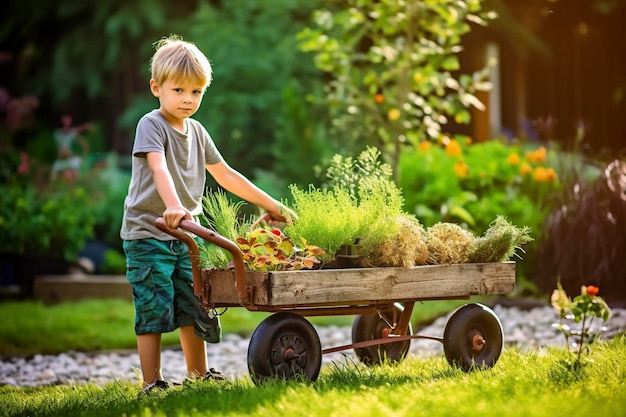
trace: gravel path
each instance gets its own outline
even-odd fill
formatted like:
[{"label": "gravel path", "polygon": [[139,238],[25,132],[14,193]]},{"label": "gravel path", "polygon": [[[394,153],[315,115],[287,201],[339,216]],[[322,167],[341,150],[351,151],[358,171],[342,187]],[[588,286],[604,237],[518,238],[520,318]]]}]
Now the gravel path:
[{"label": "gravel path", "polygon": [[[136,352],[107,352],[95,354],[70,352],[59,355],[36,355],[30,358],[11,358],[0,362],[0,386],[5,385],[28,387],[59,384],[76,384],[93,383],[101,385],[118,380],[139,381],[139,361]],[[564,346],[563,336],[551,326],[558,318],[552,309],[546,306],[527,309],[497,305],[493,308],[503,326],[505,347],[516,346],[522,349],[540,348],[551,345]],[[220,344],[207,344],[208,364],[224,373],[230,380],[248,375],[247,364],[247,351],[249,339],[227,333]],[[162,368],[164,379],[175,382],[183,379],[185,375],[185,363],[181,350],[165,349],[162,355]],[[351,343],[351,327],[331,327],[316,327],[323,349]],[[412,341],[409,355],[424,358],[443,355],[443,346],[438,342],[420,339]],[[626,330],[626,309],[613,309],[611,317],[603,333],[603,338],[609,338]],[[442,337],[448,317],[442,317],[422,329],[414,329],[415,334]],[[322,367],[335,363],[357,360],[352,350],[323,355]]]}]

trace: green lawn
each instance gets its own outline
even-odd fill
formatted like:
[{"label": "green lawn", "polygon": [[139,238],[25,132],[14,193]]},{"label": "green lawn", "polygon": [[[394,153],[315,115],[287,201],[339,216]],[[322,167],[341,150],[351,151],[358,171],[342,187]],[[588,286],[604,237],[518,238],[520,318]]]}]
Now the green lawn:
[{"label": "green lawn", "polygon": [[208,415],[260,417],[291,416],[434,416],[529,417],[626,416],[626,336],[596,345],[592,355],[593,362],[584,367],[582,373],[573,373],[560,364],[568,352],[562,350],[534,351],[523,354],[514,349],[506,349],[494,369],[467,373],[451,368],[443,358],[424,360],[408,359],[398,365],[367,367],[358,363],[325,368],[315,383],[273,382],[257,387],[246,377],[222,384],[199,383],[152,394],[146,397],[138,397],[138,387],[129,383],[113,383],[100,388],[94,386],[52,387],[33,389],[0,388],[0,416],[204,416]]}]

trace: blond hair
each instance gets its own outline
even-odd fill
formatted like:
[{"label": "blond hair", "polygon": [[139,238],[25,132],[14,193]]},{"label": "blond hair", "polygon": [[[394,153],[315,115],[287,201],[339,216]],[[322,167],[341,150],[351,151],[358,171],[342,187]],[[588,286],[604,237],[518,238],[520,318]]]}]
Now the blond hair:
[{"label": "blond hair", "polygon": [[205,88],[210,85],[212,78],[212,70],[211,65],[208,59],[193,43],[185,41],[180,37],[176,35],[171,35],[168,37],[164,37],[154,44],[156,51],[151,60],[150,66],[151,76],[157,84],[161,84],[169,79],[175,82],[185,81],[189,81],[200,84]]}]

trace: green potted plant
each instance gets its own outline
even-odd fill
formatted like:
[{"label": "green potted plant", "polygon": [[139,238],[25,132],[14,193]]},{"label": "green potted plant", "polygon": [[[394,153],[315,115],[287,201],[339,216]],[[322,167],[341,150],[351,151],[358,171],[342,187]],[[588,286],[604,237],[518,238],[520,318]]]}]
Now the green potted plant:
[{"label": "green potted plant", "polygon": [[[305,238],[300,238],[297,243],[276,227],[272,227],[264,223],[251,222],[249,218],[239,215],[244,201],[232,202],[224,191],[218,190],[213,192],[209,191],[203,198],[203,209],[202,222],[208,227],[237,244],[242,253],[247,269],[253,271],[270,271],[308,269],[314,268],[320,263],[319,256],[324,255],[324,251],[317,247],[308,243]],[[207,270],[222,270],[227,269],[232,257],[226,250],[212,244],[200,244],[199,248],[200,254],[200,268]]]},{"label": "green potted plant", "polygon": [[391,167],[379,161],[380,152],[375,147],[368,147],[355,159],[335,154],[326,172],[327,183],[322,189],[311,186],[306,190],[299,189],[293,184],[290,188],[293,199],[292,206],[298,216],[297,221],[285,227],[285,233],[296,239],[302,238],[326,251],[321,260],[326,264],[332,264],[338,260],[350,259],[351,266],[361,266],[363,262],[354,262],[354,257],[364,259],[380,243],[397,235],[398,229],[395,225],[395,219],[403,213],[402,209],[403,199],[400,191],[393,181]]}]

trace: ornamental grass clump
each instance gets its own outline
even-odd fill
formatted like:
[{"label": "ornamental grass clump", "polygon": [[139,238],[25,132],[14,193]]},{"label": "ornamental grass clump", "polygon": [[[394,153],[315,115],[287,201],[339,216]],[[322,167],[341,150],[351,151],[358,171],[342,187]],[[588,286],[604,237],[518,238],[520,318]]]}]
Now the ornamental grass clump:
[{"label": "ornamental grass clump", "polygon": [[472,233],[453,223],[439,222],[428,228],[426,234],[426,242],[428,249],[428,255],[427,264],[447,264],[464,263],[468,261],[472,245],[474,241],[474,237]]},{"label": "ornamental grass clump", "polygon": [[521,228],[515,226],[506,220],[505,216],[497,216],[483,236],[476,238],[473,243],[470,252],[468,262],[474,263],[491,262],[503,262],[508,260],[514,255],[521,259],[517,251],[524,251],[520,246],[533,240],[530,236],[530,228],[526,226]]},{"label": "ornamental grass clump", "polygon": [[[425,229],[420,223],[418,219],[411,215],[406,214],[401,214],[383,224],[393,234],[387,234],[387,237],[373,245],[368,249],[363,250],[369,255],[364,256],[363,262],[364,266],[381,267],[385,266],[398,267],[410,267],[425,264],[428,257],[428,248],[425,239],[426,233]],[[365,248],[369,247],[369,241],[365,239],[360,242]]]},{"label": "ornamental grass clump", "polygon": [[[252,224],[251,220],[241,216],[240,211],[244,204],[244,201],[232,202],[224,191],[218,189],[217,191],[209,191],[203,198],[203,212],[200,217],[203,224],[217,233],[232,241],[243,235],[247,229],[248,231]],[[200,260],[199,264],[202,269],[227,269],[227,265],[232,259],[232,255],[226,250],[214,244],[199,244]]]}]

